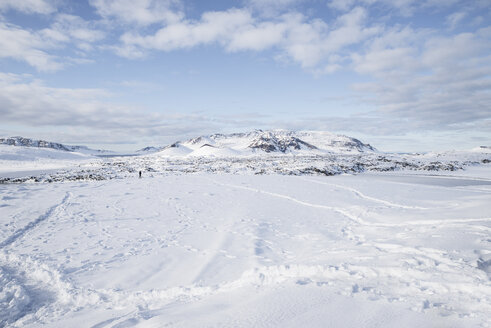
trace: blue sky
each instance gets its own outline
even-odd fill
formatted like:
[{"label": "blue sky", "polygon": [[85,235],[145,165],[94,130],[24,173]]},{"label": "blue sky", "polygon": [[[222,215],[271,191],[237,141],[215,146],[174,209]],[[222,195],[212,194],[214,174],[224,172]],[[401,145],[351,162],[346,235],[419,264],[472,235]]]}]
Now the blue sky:
[{"label": "blue sky", "polygon": [[487,0],[464,1],[454,0],[241,0],[234,1],[132,0],[97,0],[79,1],[57,0],[0,0],[0,135],[17,135],[119,150],[133,150],[149,145],[164,145],[174,141],[203,134],[277,128],[301,130],[324,130],[355,136],[382,150],[412,151],[464,149],[491,144],[491,2]]}]

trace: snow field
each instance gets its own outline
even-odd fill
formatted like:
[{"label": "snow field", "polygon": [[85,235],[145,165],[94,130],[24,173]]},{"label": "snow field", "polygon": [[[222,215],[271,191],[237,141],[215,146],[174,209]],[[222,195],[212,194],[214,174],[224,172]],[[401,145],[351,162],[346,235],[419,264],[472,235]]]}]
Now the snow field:
[{"label": "snow field", "polygon": [[75,152],[70,152],[47,148],[27,147],[20,147],[0,144],[0,176],[14,176],[25,173],[30,174],[35,171],[51,171],[64,168],[72,167],[80,167],[80,165],[89,164],[98,160],[89,155]]},{"label": "snow field", "polygon": [[290,326],[390,327],[396,325],[404,327],[490,327],[491,299],[490,266],[491,182],[481,173],[471,178],[363,174],[356,176],[343,175],[331,177],[249,176],[204,174],[75,183],[0,185],[0,325],[37,327],[46,324],[59,327],[83,325],[91,327]]}]

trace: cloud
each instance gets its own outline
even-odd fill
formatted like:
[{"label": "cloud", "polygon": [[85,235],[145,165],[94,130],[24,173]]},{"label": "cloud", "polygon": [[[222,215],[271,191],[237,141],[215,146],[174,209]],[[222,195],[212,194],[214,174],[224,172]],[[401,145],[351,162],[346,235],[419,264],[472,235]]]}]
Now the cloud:
[{"label": "cloud", "polygon": [[[70,39],[74,39],[86,42],[96,42],[101,40],[105,37],[105,33],[103,30],[95,28],[93,23],[85,20],[78,16],[66,14],[60,14],[56,16],[54,21],[49,30],[57,33],[64,36],[61,41],[67,41]],[[44,33],[48,30],[43,30]]]},{"label": "cloud", "polygon": [[41,71],[54,71],[62,68],[63,64],[58,61],[57,57],[48,53],[45,49],[52,48],[56,43],[53,39],[44,37],[39,33],[26,30],[14,25],[0,22],[0,58],[11,58],[17,60],[21,60]]},{"label": "cloud", "polygon": [[53,3],[53,1],[37,0],[21,0],[23,1],[15,0],[2,0],[0,3],[0,11],[14,10],[22,12],[28,14],[50,14],[56,12],[56,7]]},{"label": "cloud", "polygon": [[[446,37],[434,35],[423,39],[414,38],[418,31],[414,34],[401,31],[392,33],[400,36],[399,45],[405,43],[406,47],[396,46],[390,42],[380,42],[383,46],[371,46],[362,54],[353,54],[354,69],[361,73],[374,77],[372,82],[354,84],[354,90],[365,96],[364,100],[379,107],[378,116],[406,120],[407,130],[433,130],[467,128],[484,129],[483,122],[491,120],[491,82],[489,78],[491,74],[491,37],[485,28],[472,33],[462,33]],[[405,41],[406,36],[411,39]]]},{"label": "cloud", "polygon": [[356,0],[332,0],[328,2],[328,6],[335,9],[342,11],[347,11],[353,7],[356,2]]},{"label": "cloud", "polygon": [[[244,0],[246,7],[204,12],[199,19],[188,19],[182,14],[174,20],[160,22],[161,27],[157,29],[132,29],[122,34],[120,38],[121,43],[110,47],[120,56],[128,58],[142,58],[152,51],[163,51],[168,52],[181,49],[189,49],[205,45],[218,45],[228,52],[253,51],[272,51],[273,58],[297,63],[303,68],[316,74],[332,73],[343,68],[349,68],[352,60],[356,60],[355,66],[363,73],[381,71],[375,67],[377,57],[385,60],[377,64],[387,66],[396,64],[397,56],[403,56],[416,67],[417,65],[411,57],[412,47],[394,45],[399,49],[385,49],[381,45],[378,54],[372,53],[367,56],[375,59],[370,63],[366,62],[371,58],[366,58],[364,67],[359,63],[362,56],[355,48],[361,48],[371,44],[372,39],[387,40],[391,36],[406,41],[411,39],[407,36],[393,34],[393,29],[403,29],[399,33],[410,33],[416,31],[412,28],[397,26],[390,28],[391,20],[385,19],[384,25],[374,20],[371,14],[389,7],[389,17],[395,9],[400,14],[408,16],[417,11],[441,10],[461,0],[427,0],[423,1],[409,0],[350,0],[342,1],[334,0],[327,2],[330,7],[342,10],[341,14],[328,20],[313,18],[297,11],[298,5],[308,2],[304,0]],[[458,24],[463,18],[468,9],[447,17],[449,24]],[[257,15],[256,11],[262,8],[282,8],[272,16]],[[416,36],[420,39],[433,31],[428,28],[418,30]],[[148,0],[138,4],[145,8],[150,8],[154,2]],[[125,1],[113,2],[119,5],[130,6]],[[487,5],[479,3],[480,8]]]},{"label": "cloud", "polygon": [[420,60],[418,56],[423,41],[432,35],[431,31],[424,29],[418,30],[408,27],[396,27],[392,28],[387,28],[377,36],[369,40],[367,45],[360,51],[355,51],[350,54],[352,67],[357,73],[370,75],[374,77],[383,79],[388,76],[404,78],[407,78],[421,71],[422,67]]},{"label": "cloud", "polygon": [[265,21],[254,17],[248,9],[230,9],[225,11],[207,12],[203,13],[200,20],[185,20],[172,24],[168,24],[153,34],[145,35],[135,32],[127,32],[121,36],[122,45],[116,48],[118,54],[130,58],[143,56],[149,50],[171,51],[179,49],[192,48],[202,45],[217,44],[221,45],[228,52],[276,50],[280,53],[280,57],[287,58],[299,63],[303,67],[311,69],[325,61],[332,66],[334,63],[330,62],[331,56],[346,47],[357,43],[378,32],[378,27],[365,27],[367,14],[363,8],[357,7],[336,19],[330,29],[327,23],[319,19],[309,19],[302,14],[294,13],[285,14],[275,19]]},{"label": "cloud", "polygon": [[289,27],[286,22],[263,22],[256,25],[249,24],[230,36],[230,40],[227,45],[227,50],[232,52],[248,50],[257,51],[262,51],[280,43],[283,39]]},{"label": "cloud", "polygon": [[294,9],[299,5],[307,1],[308,0],[245,0],[246,6],[258,12],[262,15],[266,17],[270,17],[286,12],[290,12]]},{"label": "cloud", "polygon": [[450,29],[455,29],[457,25],[458,25],[464,20],[467,15],[467,13],[465,12],[456,12],[452,14],[447,16],[446,18],[446,22]]},{"label": "cloud", "polygon": [[90,51],[93,43],[104,39],[106,33],[101,30],[92,27],[93,23],[88,22],[77,16],[65,14],[60,14],[55,16],[54,20],[50,26],[46,28],[34,31],[28,30],[16,25],[5,23],[0,21],[0,58],[9,58],[23,61],[40,71],[45,71],[50,72],[59,70],[72,63],[80,63],[79,58],[73,57],[61,57],[56,54],[60,48],[63,48],[73,44],[80,50],[85,51]]},{"label": "cloud", "polygon": [[92,44],[103,40],[106,36],[106,32],[101,29],[96,27],[94,22],[87,21],[78,16],[66,14],[58,14],[55,18],[51,26],[40,31],[40,34],[47,39],[66,44],[73,43],[80,50],[87,52],[92,50]]},{"label": "cloud", "polygon": [[136,113],[139,109],[115,104],[108,101],[111,94],[104,90],[98,89],[88,89],[54,88],[47,86],[41,81],[20,75],[0,73],[0,113],[4,122],[16,122],[32,126],[58,126],[62,125],[73,126],[88,126],[102,128],[152,126],[150,121],[141,120]]},{"label": "cloud", "polygon": [[58,131],[53,134],[52,140],[79,143],[83,142],[108,143],[132,143],[141,138],[146,139],[168,137],[174,142],[178,136],[212,133],[222,129],[225,124],[239,126],[243,120],[234,121],[229,117],[216,118],[198,114],[184,114],[172,112],[164,113],[149,112],[143,108],[125,105],[113,101],[114,95],[102,89],[64,88],[56,88],[48,86],[42,81],[34,79],[29,75],[24,75],[0,73],[0,114],[2,121],[0,128],[5,128],[4,124],[14,123],[25,130],[46,135],[45,131],[49,128]]},{"label": "cloud", "polygon": [[99,15],[108,19],[115,19],[120,21],[123,23],[135,23],[142,26],[158,23],[174,23],[180,21],[182,18],[182,14],[179,10],[181,6],[179,0],[141,0],[137,1],[133,0],[89,0],[90,5],[94,7]]},{"label": "cloud", "polygon": [[226,11],[211,12],[207,12],[203,14],[200,21],[191,21],[189,20],[170,24],[160,29],[153,35],[142,36],[137,33],[126,33],[122,35],[121,39],[125,45],[138,46],[144,49],[152,49],[168,51],[185,48],[191,48],[200,45],[218,42],[225,43],[235,31],[253,22],[250,12],[244,9],[231,9]]},{"label": "cloud", "polygon": [[391,12],[394,8],[398,14],[404,16],[412,16],[417,12],[422,11],[426,11],[429,9],[436,9],[447,8],[460,2],[466,3],[462,0],[330,0],[328,3],[328,7],[342,11],[348,11],[357,6],[378,8],[387,11],[388,8]]}]

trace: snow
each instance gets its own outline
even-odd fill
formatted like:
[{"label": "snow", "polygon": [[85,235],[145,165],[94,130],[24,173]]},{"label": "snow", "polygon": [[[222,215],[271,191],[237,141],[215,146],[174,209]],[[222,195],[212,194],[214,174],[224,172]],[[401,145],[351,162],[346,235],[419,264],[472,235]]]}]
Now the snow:
[{"label": "snow", "polygon": [[[392,154],[373,151],[355,139],[326,133],[303,132],[294,134],[286,131],[260,132],[247,134],[215,135],[193,139],[151,154],[99,158],[84,154],[46,148],[0,145],[0,326],[25,327],[51,326],[128,327],[286,326],[341,327],[491,327],[491,219],[489,212],[491,201],[491,158],[487,148],[424,154]],[[267,153],[249,147],[254,140],[279,147],[290,144],[288,151]],[[311,149],[302,142],[297,150],[294,137],[322,149]],[[138,171],[143,171],[143,179],[137,179]]]},{"label": "snow", "polygon": [[[154,155],[109,159],[93,169],[120,167],[127,170],[110,180],[49,183],[0,184],[0,326],[27,327],[51,326],[126,327],[214,327],[218,326],[315,327],[491,327],[491,216],[491,165],[467,166],[466,170],[433,172],[405,171],[328,176],[301,175],[297,176],[211,173],[197,169],[195,174],[184,174],[190,167],[219,165],[199,159],[189,159],[189,164],[166,161],[156,164],[160,157]],[[145,171],[142,180],[131,169],[152,164],[156,171]],[[243,161],[217,161],[224,164],[245,165]],[[181,167],[180,171],[166,171],[171,165]],[[279,160],[258,161],[257,166]]]},{"label": "snow", "polygon": [[[361,142],[353,138],[347,136],[334,134],[326,131],[300,131],[295,134],[300,138],[308,143],[314,145],[319,148],[327,151],[337,153],[347,152],[351,152],[374,151],[371,149],[364,144],[356,145],[356,141]],[[359,145],[359,148],[355,147]]]},{"label": "snow", "polygon": [[0,176],[6,176],[1,173],[16,173],[24,171],[37,171],[58,169],[72,167],[76,167],[82,164],[94,161],[94,157],[86,154],[65,151],[48,148],[41,148],[6,145],[0,144]]},{"label": "snow", "polygon": [[180,147],[167,147],[160,151],[153,153],[153,156],[166,157],[183,157],[191,153],[192,149],[187,148],[189,147],[182,146],[178,146]]},{"label": "snow", "polygon": [[240,154],[239,151],[229,148],[221,148],[215,147],[211,145],[206,144],[193,151],[189,154],[189,156],[198,157],[232,157],[236,156]]}]

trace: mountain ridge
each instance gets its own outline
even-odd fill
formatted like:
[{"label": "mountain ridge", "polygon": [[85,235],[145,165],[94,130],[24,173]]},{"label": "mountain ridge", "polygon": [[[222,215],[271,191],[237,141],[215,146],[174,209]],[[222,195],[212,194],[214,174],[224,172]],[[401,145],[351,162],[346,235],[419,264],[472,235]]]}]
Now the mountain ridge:
[{"label": "mountain ridge", "polygon": [[312,131],[267,130],[255,130],[250,132],[225,134],[219,133],[192,138],[185,141],[178,141],[170,145],[162,147],[154,154],[159,154],[165,156],[222,156],[270,154],[301,154],[358,153],[374,152],[378,151],[374,147],[355,138],[328,132]]},{"label": "mountain ridge", "polygon": [[14,146],[26,147],[41,148],[48,148],[62,151],[71,152],[77,152],[79,153],[96,155],[99,154],[111,153],[111,151],[103,150],[91,149],[86,146],[78,145],[67,145],[60,143],[54,142],[38,139],[27,138],[19,136],[12,137],[8,137],[0,138],[0,144]]}]

